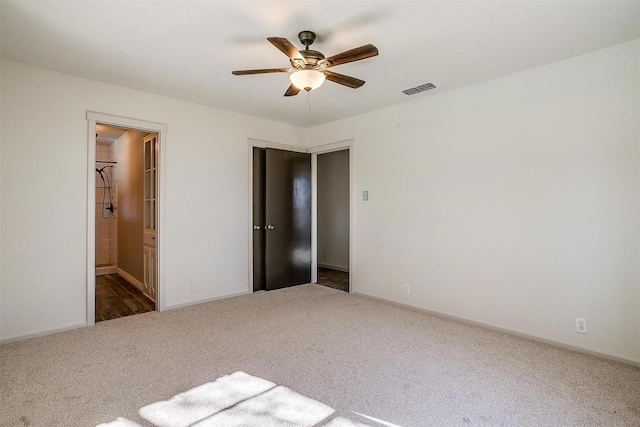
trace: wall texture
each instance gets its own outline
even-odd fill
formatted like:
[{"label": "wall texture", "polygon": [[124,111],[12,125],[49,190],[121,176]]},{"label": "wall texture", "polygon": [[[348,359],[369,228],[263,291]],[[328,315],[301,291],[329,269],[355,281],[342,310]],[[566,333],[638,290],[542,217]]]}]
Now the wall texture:
[{"label": "wall texture", "polygon": [[[369,202],[355,198],[355,232],[352,290],[362,293],[640,362],[640,50],[638,40],[484,83],[423,98],[401,105],[310,129],[306,143],[310,146],[355,138],[355,194],[369,190]],[[575,317],[587,318],[589,334],[576,334]],[[403,295],[403,283],[411,284],[411,295]]]},{"label": "wall texture", "polygon": [[317,220],[318,228],[317,235],[318,263],[327,266],[348,270],[349,264],[349,150],[340,151],[317,155]]},{"label": "wall texture", "polygon": [[[248,137],[300,146],[302,130],[291,126],[88,80],[2,59],[0,80],[2,144],[0,148],[1,200],[0,339],[7,340],[81,326],[86,323],[86,279],[87,197],[87,183],[88,133],[87,110],[166,124],[168,128],[166,146],[165,241],[165,302],[168,307],[248,291]],[[191,281],[199,281],[199,292],[191,293]],[[51,191],[42,191],[44,185],[53,186]]]}]

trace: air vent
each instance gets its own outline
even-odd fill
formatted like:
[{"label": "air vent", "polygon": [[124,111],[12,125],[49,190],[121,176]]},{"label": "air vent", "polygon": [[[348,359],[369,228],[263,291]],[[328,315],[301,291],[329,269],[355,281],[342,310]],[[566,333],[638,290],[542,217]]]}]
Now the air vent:
[{"label": "air vent", "polygon": [[407,95],[413,95],[418,93],[436,88],[435,84],[430,83],[426,83],[428,84],[423,84],[416,87],[408,89],[401,91]]},{"label": "air vent", "polygon": [[416,87],[420,91],[425,91],[430,90],[436,88],[436,86],[435,85],[431,83],[427,83]]},{"label": "air vent", "polygon": [[403,94],[404,93],[407,95],[412,95],[420,92],[420,90],[416,88],[411,88],[409,89],[403,90]]}]

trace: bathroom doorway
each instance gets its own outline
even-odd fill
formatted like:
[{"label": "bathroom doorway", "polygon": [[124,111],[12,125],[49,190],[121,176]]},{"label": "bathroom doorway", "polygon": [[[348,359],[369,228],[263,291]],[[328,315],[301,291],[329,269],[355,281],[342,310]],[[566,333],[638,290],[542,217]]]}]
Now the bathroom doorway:
[{"label": "bathroom doorway", "polygon": [[95,322],[155,311],[156,291],[155,281],[149,280],[156,275],[149,272],[155,272],[155,256],[151,257],[150,253],[155,253],[155,240],[147,238],[147,234],[155,235],[155,222],[157,143],[157,133],[132,129],[96,124],[96,130],[95,258]]},{"label": "bathroom doorway", "polygon": [[162,309],[161,286],[161,276],[159,272],[161,225],[160,205],[161,183],[161,143],[167,126],[93,113],[88,113],[89,127],[89,185],[87,256],[87,320],[88,326],[98,322]]}]

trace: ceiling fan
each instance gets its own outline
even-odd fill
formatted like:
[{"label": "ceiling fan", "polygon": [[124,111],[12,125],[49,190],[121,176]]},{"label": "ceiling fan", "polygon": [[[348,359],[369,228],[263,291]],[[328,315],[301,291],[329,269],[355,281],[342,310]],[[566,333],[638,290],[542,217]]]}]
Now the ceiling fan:
[{"label": "ceiling fan", "polygon": [[237,70],[232,72],[233,75],[244,75],[268,73],[289,73],[291,84],[283,96],[293,96],[298,94],[300,90],[310,91],[319,87],[325,79],[354,89],[362,86],[366,81],[330,71],[327,68],[372,57],[378,55],[378,49],[370,43],[326,58],[321,52],[308,48],[316,40],[316,34],[311,31],[303,31],[298,34],[298,38],[306,49],[300,51],[290,42],[286,38],[276,37],[267,38],[273,45],[289,57],[292,68],[280,68],[245,70]]}]

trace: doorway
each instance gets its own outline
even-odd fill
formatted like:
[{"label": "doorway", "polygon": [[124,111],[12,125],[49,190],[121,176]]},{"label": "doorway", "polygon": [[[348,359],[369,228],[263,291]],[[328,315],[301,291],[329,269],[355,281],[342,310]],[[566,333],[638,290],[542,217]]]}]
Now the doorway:
[{"label": "doorway", "polygon": [[96,124],[96,228],[96,270],[95,315],[96,322],[139,314],[155,310],[156,290],[153,271],[155,258],[150,255],[155,252],[155,210],[157,133]]},{"label": "doorway", "polygon": [[[336,283],[335,287],[350,293],[357,291],[355,278],[357,273],[354,269],[353,261],[355,256],[354,243],[354,211],[355,193],[354,184],[355,166],[355,140],[351,139],[338,142],[308,147],[307,152],[312,154],[313,220],[312,228],[313,232],[312,243],[313,256],[312,271],[312,282],[331,282]],[[319,186],[323,187],[319,182],[319,175],[324,174],[318,169],[319,158],[322,167],[323,160],[322,155],[340,152],[342,157],[341,167],[339,172],[341,187],[340,192],[348,191],[348,210],[345,206],[344,199],[340,213],[333,212],[332,216],[341,218],[335,221],[340,224],[338,228],[342,241],[347,241],[347,250],[342,245],[340,260],[340,264],[330,261],[339,253],[334,250],[327,256],[327,250],[323,251],[324,243],[319,243],[320,239],[327,237],[318,235],[322,232],[318,217],[322,215],[321,210],[327,208],[320,206],[322,195],[319,199]],[[324,269],[328,266],[330,271]],[[348,165],[345,164],[348,157]]]},{"label": "doorway", "polygon": [[[309,147],[305,152],[311,154],[311,278],[310,283],[317,283],[319,274],[322,275],[324,272],[318,249],[318,234],[317,165],[318,155],[339,151],[348,152],[348,179],[344,180],[348,183],[348,229],[341,232],[348,234],[348,262],[346,271],[338,272],[343,276],[339,279],[331,277],[337,282],[342,281],[341,288],[348,288],[348,292],[355,292],[354,286],[356,274],[353,268],[353,260],[355,255],[354,242],[354,178],[355,141],[351,139],[334,143]],[[261,269],[261,258],[254,255],[255,242],[260,238],[256,231],[261,228],[261,224],[256,223],[254,219],[254,195],[253,188],[256,183],[254,179],[254,148],[275,148],[292,151],[297,151],[293,146],[268,142],[248,138],[249,178],[248,202],[250,207],[248,221],[250,230],[249,235],[248,292],[254,292],[262,288],[254,288],[254,270]],[[320,270],[317,269],[320,262]]]},{"label": "doorway", "polygon": [[317,284],[348,292],[349,288],[349,266],[350,190],[349,149],[317,154],[316,168],[317,222]]},{"label": "doorway", "polygon": [[156,310],[163,311],[161,261],[163,204],[161,196],[164,186],[161,172],[163,163],[163,143],[167,134],[165,125],[120,117],[88,112],[88,150],[87,283],[87,323],[89,327],[99,321]]}]

